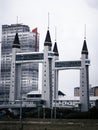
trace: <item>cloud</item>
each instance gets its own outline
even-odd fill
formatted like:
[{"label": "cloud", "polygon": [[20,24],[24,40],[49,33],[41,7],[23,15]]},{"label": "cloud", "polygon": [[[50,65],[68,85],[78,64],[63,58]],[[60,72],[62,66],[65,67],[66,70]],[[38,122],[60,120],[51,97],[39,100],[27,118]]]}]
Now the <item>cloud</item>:
[{"label": "cloud", "polygon": [[90,6],[92,8],[98,9],[98,0],[86,0],[86,1],[89,7]]}]

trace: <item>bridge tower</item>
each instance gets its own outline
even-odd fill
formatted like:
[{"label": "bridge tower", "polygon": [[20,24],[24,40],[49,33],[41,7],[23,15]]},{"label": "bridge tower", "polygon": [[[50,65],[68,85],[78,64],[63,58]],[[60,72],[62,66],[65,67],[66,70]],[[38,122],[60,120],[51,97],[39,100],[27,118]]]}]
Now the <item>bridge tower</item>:
[{"label": "bridge tower", "polygon": [[50,48],[52,48],[52,44],[49,30],[48,28],[47,32],[44,44],[44,58],[43,65],[42,80],[42,100],[43,98],[46,102],[46,107],[51,108],[52,108],[53,100],[53,96],[52,93],[53,95],[52,80],[52,64],[53,56],[49,54],[52,53],[52,49]]},{"label": "bridge tower", "polygon": [[53,50],[54,54],[53,63],[53,72],[52,70],[53,74],[53,93],[54,95],[53,96],[55,100],[58,99],[58,74],[59,74],[57,69],[55,69],[55,61],[58,60],[59,60],[59,54],[56,40],[54,46]]},{"label": "bridge tower", "polygon": [[[19,76],[20,71],[21,72],[18,68],[18,65],[16,68],[16,53],[20,52],[20,44],[19,40],[18,33],[16,33],[14,41],[12,47],[12,55],[11,70],[11,79],[10,88],[9,101],[13,102],[19,98],[20,96],[19,97],[20,93],[20,89],[19,91],[20,87],[20,83],[18,82],[21,80],[17,80],[17,78],[20,79],[21,77],[21,75]],[[21,69],[20,66],[19,68]],[[17,74],[18,76],[16,76]]]},{"label": "bridge tower", "polygon": [[86,38],[85,37],[82,50],[81,55],[81,63],[80,78],[80,97],[81,111],[88,111],[89,109],[89,64],[88,55],[88,51],[86,42]]}]

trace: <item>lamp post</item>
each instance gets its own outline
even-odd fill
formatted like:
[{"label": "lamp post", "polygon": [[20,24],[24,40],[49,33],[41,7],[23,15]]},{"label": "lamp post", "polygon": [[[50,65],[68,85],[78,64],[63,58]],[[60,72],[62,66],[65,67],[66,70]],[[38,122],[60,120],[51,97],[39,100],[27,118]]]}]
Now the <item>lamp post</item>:
[{"label": "lamp post", "polygon": [[[22,91],[20,91],[20,130],[22,130]],[[22,90],[22,89],[21,88],[21,90]]]},{"label": "lamp post", "polygon": [[[19,117],[20,121],[20,130],[23,130],[22,121],[22,62],[21,64],[21,77],[20,90],[20,119]],[[22,61],[23,59],[23,54],[21,59]]]},{"label": "lamp post", "polygon": [[56,120],[56,100],[55,98],[55,102],[54,113],[54,117]]}]

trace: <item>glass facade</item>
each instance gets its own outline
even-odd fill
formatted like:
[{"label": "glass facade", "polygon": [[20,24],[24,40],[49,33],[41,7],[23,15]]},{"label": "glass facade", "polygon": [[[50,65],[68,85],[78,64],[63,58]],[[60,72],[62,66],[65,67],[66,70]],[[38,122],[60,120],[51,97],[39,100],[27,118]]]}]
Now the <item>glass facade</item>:
[{"label": "glass facade", "polygon": [[[32,52],[39,51],[39,37],[38,33],[32,32],[30,32],[30,28],[26,25],[18,24],[13,24],[11,25],[2,25],[2,36],[1,53],[1,73],[0,90],[0,100],[2,100],[4,101],[9,99],[10,80],[11,70],[11,60],[12,50],[12,46],[16,32],[18,32],[20,44],[21,46],[21,52]],[[33,90],[37,90],[38,88],[38,64],[36,63],[27,63],[22,65],[21,81],[22,89],[22,94],[24,95],[29,92]],[[36,46],[37,44],[37,48],[36,50]]]},{"label": "glass facade", "polygon": [[55,67],[57,68],[64,67],[81,67],[81,61],[60,61],[59,63],[59,61],[55,63]]},{"label": "glass facade", "polygon": [[23,61],[28,60],[43,60],[44,58],[44,57],[43,53],[39,53],[41,54],[25,54],[21,55],[23,54],[19,55],[16,55],[16,61],[20,61],[25,60]]}]

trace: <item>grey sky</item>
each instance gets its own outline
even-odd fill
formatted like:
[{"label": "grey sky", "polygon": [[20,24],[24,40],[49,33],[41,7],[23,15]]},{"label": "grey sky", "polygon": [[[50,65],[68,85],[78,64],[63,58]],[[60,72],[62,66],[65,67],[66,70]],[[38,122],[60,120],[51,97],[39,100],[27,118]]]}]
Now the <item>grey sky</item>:
[{"label": "grey sky", "polygon": [[[80,59],[81,55],[81,51],[83,43],[84,33],[84,24],[86,24],[86,28],[87,44],[89,52],[89,57],[91,61],[90,72],[90,84],[92,84],[92,86],[98,85],[98,78],[97,80],[98,74],[98,68],[97,70],[98,62],[97,58],[98,52],[98,4],[98,0],[0,0],[0,32],[1,30],[1,25],[4,24],[9,24],[16,23],[16,19],[17,15],[19,17],[18,19],[19,23],[21,23],[29,25],[31,29],[38,27],[38,28],[40,35],[40,51],[44,50],[43,49],[43,45],[45,37],[48,24],[48,11],[50,14],[50,30],[52,41],[53,45],[54,44],[55,36],[55,25],[57,29],[57,38],[58,48],[60,56],[59,60],[76,60]],[[73,89],[74,87],[79,86],[79,71],[71,70],[69,71],[62,71],[60,72],[59,89],[63,90],[67,95],[72,95],[73,93]],[[1,38],[1,33],[0,36]]]},{"label": "grey sky", "polygon": [[86,0],[87,4],[92,8],[98,9],[98,0]]}]

